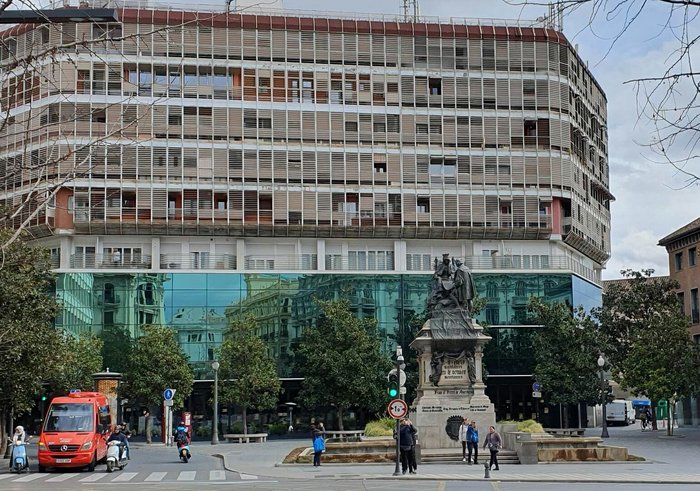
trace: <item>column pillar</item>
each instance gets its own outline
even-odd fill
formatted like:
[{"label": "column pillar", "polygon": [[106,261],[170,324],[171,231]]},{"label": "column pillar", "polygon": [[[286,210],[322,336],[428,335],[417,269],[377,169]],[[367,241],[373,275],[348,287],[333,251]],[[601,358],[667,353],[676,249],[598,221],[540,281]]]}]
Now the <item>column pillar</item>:
[{"label": "column pillar", "polygon": [[326,269],[325,261],[326,251],[326,244],[325,239],[317,239],[317,267],[318,271],[325,271]]},{"label": "column pillar", "polygon": [[118,403],[117,390],[119,384],[122,379],[122,374],[117,372],[109,372],[108,367],[105,372],[101,372],[93,374],[92,377],[94,381],[95,390],[105,395],[109,402],[112,424],[121,423],[122,416],[120,412],[120,407]]}]

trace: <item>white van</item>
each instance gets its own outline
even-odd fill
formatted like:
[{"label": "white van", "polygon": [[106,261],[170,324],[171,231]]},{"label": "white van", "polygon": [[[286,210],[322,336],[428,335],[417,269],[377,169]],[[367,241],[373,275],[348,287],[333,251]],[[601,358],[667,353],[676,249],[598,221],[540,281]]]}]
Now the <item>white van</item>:
[{"label": "white van", "polygon": [[635,412],[633,406],[632,401],[622,400],[615,400],[607,404],[606,409],[606,418],[608,425],[616,424],[625,425],[634,424],[635,420]]}]

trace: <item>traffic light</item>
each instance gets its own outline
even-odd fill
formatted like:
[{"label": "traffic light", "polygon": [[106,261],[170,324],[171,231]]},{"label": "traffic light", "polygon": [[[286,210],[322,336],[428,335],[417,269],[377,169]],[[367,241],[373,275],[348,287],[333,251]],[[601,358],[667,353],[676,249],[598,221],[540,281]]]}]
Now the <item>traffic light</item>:
[{"label": "traffic light", "polygon": [[397,374],[395,369],[388,373],[387,379],[388,381],[387,393],[392,399],[397,397],[399,393],[399,382]]},{"label": "traffic light", "polygon": [[41,401],[44,402],[47,400],[47,396],[46,395],[42,395],[41,397]]},{"label": "traffic light", "polygon": [[406,379],[406,373],[402,370],[392,369],[387,376],[388,385],[387,392],[391,398],[395,398],[402,394],[406,393],[405,385]]}]

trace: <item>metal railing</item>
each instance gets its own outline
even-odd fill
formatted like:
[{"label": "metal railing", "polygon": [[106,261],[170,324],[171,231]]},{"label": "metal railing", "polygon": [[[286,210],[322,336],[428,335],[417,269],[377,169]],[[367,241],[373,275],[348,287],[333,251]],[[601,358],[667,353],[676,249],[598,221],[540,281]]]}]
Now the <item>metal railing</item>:
[{"label": "metal railing", "polygon": [[318,270],[318,265],[317,254],[303,254],[299,255],[246,255],[244,259],[244,266],[246,270],[257,271],[286,270]]},{"label": "metal railing", "polygon": [[[446,17],[423,15],[413,15],[351,12],[344,12],[313,10],[297,10],[272,7],[265,6],[265,1],[236,9],[233,1],[229,11],[233,14],[259,14],[308,18],[321,18],[360,21],[398,22],[486,26],[529,27],[547,27],[546,19],[529,20],[517,19]],[[169,3],[146,0],[84,0],[79,3],[94,8],[122,8],[187,12],[225,13],[227,3],[223,1],[219,3],[199,3],[195,5],[187,3]],[[50,8],[64,8],[66,4],[65,0],[60,0],[50,4]],[[70,5],[78,7],[78,0],[69,0]]]},{"label": "metal railing", "polygon": [[160,269],[166,269],[170,270],[177,269],[192,269],[215,270],[235,270],[237,267],[237,259],[235,255],[224,254],[222,255],[211,255],[207,253],[190,253],[189,255],[175,254],[160,254]]},{"label": "metal railing", "polygon": [[113,254],[72,254],[70,257],[70,267],[74,269],[150,269],[152,264],[150,255],[142,254],[133,254],[129,255],[123,254],[117,256]]}]

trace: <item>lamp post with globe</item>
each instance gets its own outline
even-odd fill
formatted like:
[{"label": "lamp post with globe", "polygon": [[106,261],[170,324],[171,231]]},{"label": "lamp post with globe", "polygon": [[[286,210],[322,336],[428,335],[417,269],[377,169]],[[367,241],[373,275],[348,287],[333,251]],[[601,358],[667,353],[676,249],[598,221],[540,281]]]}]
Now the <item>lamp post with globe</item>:
[{"label": "lamp post with globe", "polygon": [[213,423],[211,444],[215,445],[219,443],[218,432],[218,372],[220,365],[218,361],[213,361],[211,366],[214,371],[214,398],[213,419]]},{"label": "lamp post with globe", "polygon": [[602,406],[602,429],[601,438],[609,438],[608,430],[607,425],[607,416],[606,412],[607,400],[607,382],[604,378],[603,368],[605,365],[605,360],[601,354],[597,360],[597,364],[599,368],[600,374],[600,382]]}]

